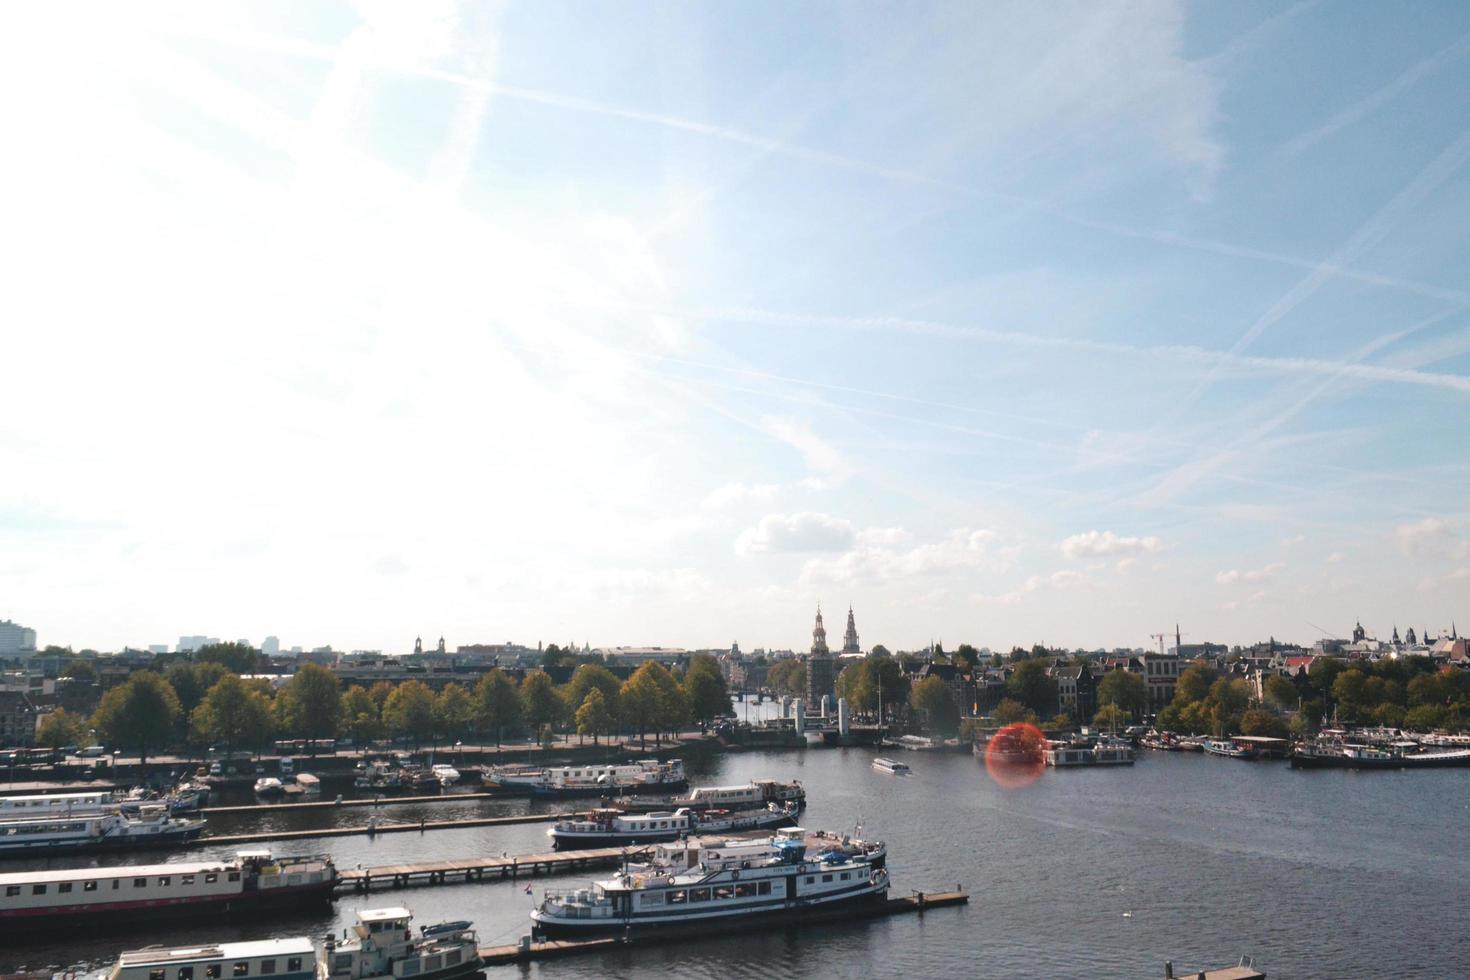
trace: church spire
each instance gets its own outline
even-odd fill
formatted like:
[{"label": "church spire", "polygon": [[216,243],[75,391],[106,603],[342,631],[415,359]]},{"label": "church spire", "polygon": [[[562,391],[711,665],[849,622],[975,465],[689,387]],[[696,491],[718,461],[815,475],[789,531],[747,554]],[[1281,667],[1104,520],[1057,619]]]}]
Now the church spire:
[{"label": "church spire", "polygon": [[848,613],[842,655],[855,655],[860,654],[860,648],[853,610],[850,603]]},{"label": "church spire", "polygon": [[813,655],[825,656],[830,655],[826,640],[826,633],[819,603],[818,603],[813,634],[813,641],[811,651]]}]

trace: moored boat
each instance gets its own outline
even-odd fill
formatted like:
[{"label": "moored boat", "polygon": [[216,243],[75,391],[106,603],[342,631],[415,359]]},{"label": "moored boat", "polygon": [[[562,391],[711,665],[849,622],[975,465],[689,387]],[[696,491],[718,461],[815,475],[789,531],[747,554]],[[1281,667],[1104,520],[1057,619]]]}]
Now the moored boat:
[{"label": "moored boat", "polygon": [[265,798],[284,796],[285,790],[285,785],[281,779],[276,777],[262,777],[255,780],[254,791],[256,795]]},{"label": "moored boat", "polygon": [[461,778],[461,773],[451,765],[445,764],[436,764],[431,767],[431,772],[436,778],[442,787],[448,787],[457,784]]},{"label": "moored boat", "polygon": [[135,816],[117,809],[21,818],[0,819],[0,856],[35,852],[56,853],[75,850],[94,850],[170,846],[195,838],[203,830],[205,820],[175,817],[164,803],[141,804]]},{"label": "moored boat", "polygon": [[318,958],[316,980],[407,980],[451,980],[479,973],[482,965],[477,937],[470,921],[460,920],[422,927],[416,939],[411,928],[412,914],[406,907],[361,910],[349,936],[340,942],[329,936]]},{"label": "moored boat", "polygon": [[1212,738],[1203,740],[1204,753],[1225,757],[1241,759],[1256,759],[1256,750],[1251,747],[1241,745],[1228,738]]},{"label": "moored boat", "polygon": [[796,805],[788,803],[783,807],[773,803],[764,808],[738,812],[711,809],[699,811],[683,808],[673,811],[657,811],[632,813],[614,808],[597,809],[582,817],[557,822],[547,833],[556,849],[655,843],[674,840],[690,834],[724,833],[775,828],[793,822],[796,814]]},{"label": "moored boat", "polygon": [[906,763],[888,758],[880,757],[872,760],[871,767],[876,771],[892,775],[910,775],[913,771]]},{"label": "moored boat", "polygon": [[179,978],[250,977],[264,975],[276,980],[314,980],[317,972],[316,949],[305,936],[242,942],[219,943],[179,947],[150,946],[143,949],[122,952],[114,966],[105,974],[106,980],[155,980]]}]

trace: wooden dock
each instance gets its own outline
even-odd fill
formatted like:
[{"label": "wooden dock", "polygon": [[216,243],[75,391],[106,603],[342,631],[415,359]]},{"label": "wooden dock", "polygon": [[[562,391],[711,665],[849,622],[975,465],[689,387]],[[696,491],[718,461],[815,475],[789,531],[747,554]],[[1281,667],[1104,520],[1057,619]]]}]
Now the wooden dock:
[{"label": "wooden dock", "polygon": [[288,811],[308,811],[344,808],[379,807],[394,805],[438,803],[495,799],[515,799],[514,795],[503,793],[476,792],[421,796],[398,796],[364,799],[266,803],[210,807],[201,808],[204,815],[245,814]]},{"label": "wooden dock", "polygon": [[785,927],[789,925],[883,917],[924,911],[929,909],[968,904],[968,893],[961,891],[928,893],[916,892],[907,897],[889,898],[884,903],[863,908],[849,906],[822,913],[807,913],[796,919],[782,919],[779,925],[773,925],[770,916],[742,920],[722,921],[709,925],[665,929],[657,932],[637,933],[627,936],[605,936],[578,940],[532,941],[527,937],[519,944],[483,948],[479,951],[486,967],[502,966],[572,955],[606,952],[618,949],[708,938],[712,932],[722,935]]},{"label": "wooden dock", "polygon": [[559,874],[594,868],[616,867],[627,857],[645,853],[643,848],[610,847],[605,848],[465,859],[426,863],[339,870],[339,888],[357,892],[410,887],[491,881],[513,881],[519,878]]},{"label": "wooden dock", "polygon": [[571,818],[571,814],[553,814],[547,813],[460,819],[456,820],[365,824],[360,826],[202,836],[190,842],[190,846],[233,845],[251,843],[268,843],[276,841],[417,832],[540,823]]}]

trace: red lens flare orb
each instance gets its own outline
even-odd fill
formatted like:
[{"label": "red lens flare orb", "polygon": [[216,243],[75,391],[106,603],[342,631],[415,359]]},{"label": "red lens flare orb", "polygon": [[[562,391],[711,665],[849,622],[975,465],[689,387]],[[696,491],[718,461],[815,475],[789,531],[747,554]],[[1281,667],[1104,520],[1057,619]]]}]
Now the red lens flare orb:
[{"label": "red lens flare orb", "polygon": [[985,751],[985,765],[987,773],[998,785],[1008,789],[1016,789],[1029,785],[1041,777],[1044,767],[1043,751],[1046,739],[1036,726],[1021,721],[1003,727],[990,738]]}]

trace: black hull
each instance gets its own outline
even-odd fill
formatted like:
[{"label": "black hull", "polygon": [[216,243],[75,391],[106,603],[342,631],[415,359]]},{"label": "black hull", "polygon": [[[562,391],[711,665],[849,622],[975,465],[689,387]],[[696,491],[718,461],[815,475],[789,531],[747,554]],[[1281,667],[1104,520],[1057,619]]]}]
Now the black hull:
[{"label": "black hull", "polygon": [[627,797],[645,795],[653,793],[664,793],[686,789],[688,785],[687,779],[675,782],[668,782],[646,787],[632,787],[622,790],[620,795],[607,796],[607,786],[598,786],[581,789],[560,789],[532,788],[532,796],[544,798],[571,798],[604,797],[615,800]]},{"label": "black hull", "polygon": [[129,908],[103,904],[71,911],[40,912],[22,915],[0,915],[0,930],[50,935],[84,929],[88,932],[134,931],[139,922],[195,922],[227,917],[231,919],[263,919],[282,918],[302,910],[328,908],[333,900],[335,883],[327,883],[318,887],[304,888],[282,894],[245,893],[217,900],[145,905]]},{"label": "black hull", "polygon": [[662,938],[711,936],[762,925],[774,925],[847,919],[879,914],[888,901],[886,891],[872,893],[833,903],[814,907],[785,907],[682,924],[661,923],[644,924],[614,920],[604,926],[582,927],[537,923],[533,931],[548,938],[557,939],[589,938],[608,935],[655,936]]},{"label": "black hull", "polygon": [[77,842],[64,842],[52,844],[39,844],[0,850],[0,860],[30,859],[39,856],[43,857],[63,854],[142,850],[165,850],[184,846],[200,839],[200,830],[187,833],[131,839],[127,838],[107,838]]}]

